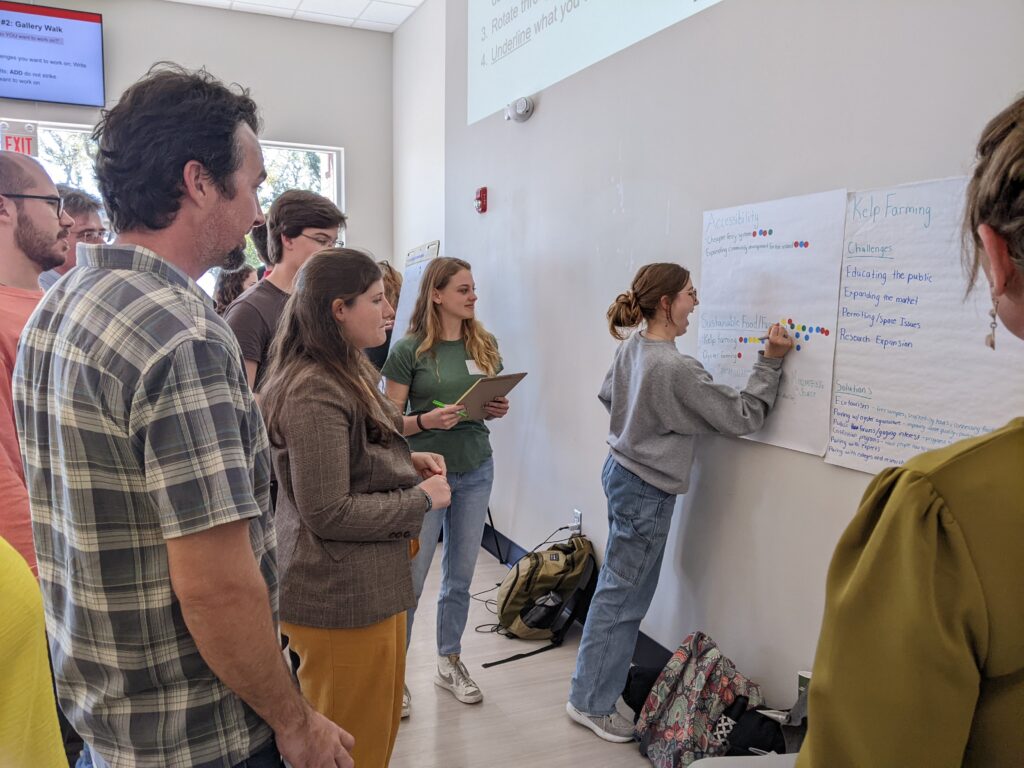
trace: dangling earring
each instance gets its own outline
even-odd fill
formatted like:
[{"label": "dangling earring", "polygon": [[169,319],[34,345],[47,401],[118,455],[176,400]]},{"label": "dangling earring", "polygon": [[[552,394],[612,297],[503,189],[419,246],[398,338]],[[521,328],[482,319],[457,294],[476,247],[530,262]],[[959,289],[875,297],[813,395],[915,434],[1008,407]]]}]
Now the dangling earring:
[{"label": "dangling earring", "polygon": [[992,308],[989,312],[990,319],[990,331],[985,338],[985,342],[988,347],[994,351],[995,349],[995,334],[997,327],[997,316],[998,298],[993,295],[993,304]]}]

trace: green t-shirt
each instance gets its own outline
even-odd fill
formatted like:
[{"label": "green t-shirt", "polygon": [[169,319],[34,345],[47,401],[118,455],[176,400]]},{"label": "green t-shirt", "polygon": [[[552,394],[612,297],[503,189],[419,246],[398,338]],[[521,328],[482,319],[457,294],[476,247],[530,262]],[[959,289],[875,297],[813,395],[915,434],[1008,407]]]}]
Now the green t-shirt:
[{"label": "green t-shirt", "polygon": [[[453,405],[482,374],[469,373],[475,366],[462,340],[437,342],[433,350],[416,358],[415,352],[420,342],[419,338],[408,335],[393,344],[382,372],[384,378],[410,387],[405,414],[425,413],[435,408],[433,400]],[[492,454],[487,426],[481,420],[462,420],[450,430],[427,430],[412,435],[408,440],[413,450],[439,453],[444,456],[448,471],[459,473],[475,469]]]}]

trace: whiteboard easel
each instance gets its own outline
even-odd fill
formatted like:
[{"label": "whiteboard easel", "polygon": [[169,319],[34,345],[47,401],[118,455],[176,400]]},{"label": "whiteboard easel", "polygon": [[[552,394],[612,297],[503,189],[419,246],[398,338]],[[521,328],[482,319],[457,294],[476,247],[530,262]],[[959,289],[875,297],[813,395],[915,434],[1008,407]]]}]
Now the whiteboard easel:
[{"label": "whiteboard easel", "polygon": [[439,255],[440,241],[435,240],[416,247],[408,252],[403,273],[403,283],[397,307],[393,337],[399,339],[406,335],[413,310],[419,293],[421,278],[429,263]]}]

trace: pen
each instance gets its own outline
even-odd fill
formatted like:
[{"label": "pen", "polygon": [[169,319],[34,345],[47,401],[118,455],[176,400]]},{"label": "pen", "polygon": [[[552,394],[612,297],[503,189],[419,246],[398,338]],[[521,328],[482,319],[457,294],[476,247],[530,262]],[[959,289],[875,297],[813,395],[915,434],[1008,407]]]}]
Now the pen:
[{"label": "pen", "polygon": [[[448,407],[448,404],[446,404],[437,400],[432,400],[432,404],[437,407],[442,408]],[[468,415],[465,411],[460,411],[459,414],[462,418]]]}]

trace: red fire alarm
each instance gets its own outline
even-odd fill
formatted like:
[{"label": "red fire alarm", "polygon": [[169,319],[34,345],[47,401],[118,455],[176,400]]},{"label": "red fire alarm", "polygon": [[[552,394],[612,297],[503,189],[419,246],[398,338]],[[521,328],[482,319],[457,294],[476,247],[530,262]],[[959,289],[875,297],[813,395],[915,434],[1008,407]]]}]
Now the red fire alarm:
[{"label": "red fire alarm", "polygon": [[487,187],[481,187],[476,190],[475,199],[475,209],[480,213],[487,213]]}]

